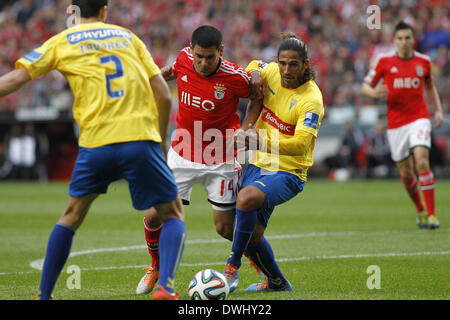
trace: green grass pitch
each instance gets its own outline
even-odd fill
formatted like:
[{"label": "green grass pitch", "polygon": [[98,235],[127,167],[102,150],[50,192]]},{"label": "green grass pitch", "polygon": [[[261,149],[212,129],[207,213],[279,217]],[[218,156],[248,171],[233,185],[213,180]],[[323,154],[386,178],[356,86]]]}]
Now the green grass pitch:
[{"label": "green grass pitch", "polygon": [[[283,272],[293,285],[293,292],[263,293],[251,293],[244,291],[249,284],[259,281],[259,277],[244,258],[238,289],[230,295],[229,300],[328,300],[385,299],[390,300],[431,299],[446,300],[450,298],[450,181],[436,181],[436,207],[441,226],[439,230],[419,230],[416,225],[414,208],[400,182],[396,180],[388,181],[357,181],[339,183],[310,179],[302,193],[290,201],[276,208],[266,232]],[[142,268],[151,261],[146,248],[142,224],[143,214],[132,209],[127,185],[121,181],[110,185],[108,194],[100,196],[93,205],[84,223],[75,235],[71,253],[54,289],[54,299],[75,300],[146,300],[152,296],[136,296],[135,288],[143,273]],[[29,300],[38,292],[40,272],[36,267],[43,258],[49,234],[65,207],[67,184],[1,183],[0,191],[0,300]],[[176,291],[180,293],[180,299],[188,299],[187,286],[193,275],[201,269],[212,268],[222,272],[232,244],[221,239],[214,231],[211,209],[201,185],[194,188],[190,206],[185,207],[187,238],[183,257],[176,277]],[[80,268],[79,289],[71,287],[73,274],[67,272],[68,265]],[[367,284],[374,284],[374,275],[379,275],[379,288],[369,289]],[[371,273],[369,266],[378,266],[379,273]]]}]

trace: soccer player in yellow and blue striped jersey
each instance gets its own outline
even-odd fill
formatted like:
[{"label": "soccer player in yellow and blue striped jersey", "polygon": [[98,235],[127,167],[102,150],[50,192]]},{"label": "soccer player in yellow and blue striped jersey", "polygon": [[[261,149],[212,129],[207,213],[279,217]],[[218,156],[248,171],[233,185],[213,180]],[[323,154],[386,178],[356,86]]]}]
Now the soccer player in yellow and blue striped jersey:
[{"label": "soccer player in yellow and blue striped jersey", "polygon": [[292,34],[284,34],[278,52],[278,62],[266,63],[259,61],[252,61],[246,69],[252,74],[252,81],[259,82],[261,87],[265,88],[263,101],[252,102],[248,108],[262,108],[258,119],[249,118],[243,123],[242,128],[252,127],[251,122],[256,123],[255,130],[242,131],[237,135],[247,139],[246,149],[255,149],[244,174],[241,189],[238,195],[236,207],[236,223],[231,255],[228,260],[224,273],[233,291],[238,284],[238,270],[241,264],[241,257],[245,250],[267,277],[265,282],[251,285],[247,290],[252,291],[291,291],[292,287],[288,280],[284,277],[276,261],[271,247],[264,234],[269,219],[275,207],[291,199],[303,190],[307,177],[307,170],[312,166],[315,142],[324,113],[322,94],[313,79],[315,75],[309,65],[306,45]]},{"label": "soccer player in yellow and blue striped jersey", "polygon": [[152,57],[141,40],[128,29],[105,23],[108,7],[108,0],[75,0],[71,2],[81,10],[81,23],[54,36],[38,48],[34,49],[16,62],[16,69],[0,78],[0,97],[17,90],[26,83],[53,70],[57,70],[63,74],[71,86],[74,96],[73,114],[80,128],[79,149],[68,192],[69,200],[65,211],[50,235],[41,279],[39,299],[49,299],[57,279],[69,254],[74,233],[81,224],[93,201],[99,194],[106,193],[110,183],[123,178],[128,181],[133,205],[136,210],[144,210],[155,206],[164,224],[160,238],[160,269],[159,284],[152,299],[175,299],[174,279],[184,246],[185,230],[183,209],[172,173],[166,164],[162,148],[166,139],[171,106],[171,99],[169,89]]}]

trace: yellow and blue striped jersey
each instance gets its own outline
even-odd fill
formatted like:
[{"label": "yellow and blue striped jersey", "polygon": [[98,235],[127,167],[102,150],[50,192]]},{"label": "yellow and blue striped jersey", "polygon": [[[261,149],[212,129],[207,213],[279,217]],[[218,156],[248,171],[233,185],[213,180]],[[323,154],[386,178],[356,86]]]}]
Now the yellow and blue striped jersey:
[{"label": "yellow and blue striped jersey", "polygon": [[278,141],[291,138],[299,131],[305,131],[314,135],[314,140],[306,154],[301,156],[279,155],[270,154],[260,151],[254,152],[249,162],[256,166],[271,171],[286,171],[296,175],[305,182],[307,179],[307,169],[313,165],[313,154],[315,142],[324,113],[323,101],[321,91],[313,80],[308,81],[302,85],[294,89],[290,89],[284,88],[281,84],[281,78],[278,64],[273,62],[268,64],[261,61],[253,60],[246,69],[248,72],[259,71],[263,80],[266,89],[263,104],[263,109],[256,125],[256,131],[266,139],[267,144],[279,143]]},{"label": "yellow and blue striped jersey", "polygon": [[152,140],[156,142],[162,142],[159,132],[158,113],[149,79],[161,72],[142,41],[130,31],[121,27],[101,22],[95,22],[81,25],[68,29],[52,37],[40,47],[33,50],[16,62],[16,68],[26,67],[32,79],[56,69],[63,74],[69,83],[74,95],[73,115],[80,128],[79,146],[91,148],[114,143],[143,140]]}]

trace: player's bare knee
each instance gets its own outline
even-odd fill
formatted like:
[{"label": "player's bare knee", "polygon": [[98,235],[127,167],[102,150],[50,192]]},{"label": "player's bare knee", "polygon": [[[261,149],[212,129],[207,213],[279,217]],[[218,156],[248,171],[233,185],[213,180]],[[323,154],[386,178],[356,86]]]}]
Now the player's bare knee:
[{"label": "player's bare knee", "polygon": [[146,209],[145,218],[145,222],[147,226],[151,228],[155,228],[161,225],[161,220],[158,214],[158,213],[154,207],[151,208],[147,210]]},{"label": "player's bare knee", "polygon": [[183,212],[175,211],[175,210],[173,211],[169,211],[165,213],[164,214],[159,216],[161,222],[163,223],[165,220],[170,219],[180,219],[178,220],[184,221],[184,216]]},{"label": "player's bare knee", "polygon": [[257,230],[256,229],[254,233],[253,233],[251,238],[249,242],[249,246],[254,246],[260,243],[263,239],[263,233],[257,232]]},{"label": "player's bare knee", "polygon": [[58,222],[59,223],[64,225],[75,230],[79,228],[88,212],[91,205],[93,201],[97,198],[98,194],[89,194],[89,195],[78,197],[69,196],[69,199],[65,210]]},{"label": "player's bare knee", "polygon": [[57,224],[61,224],[74,230],[77,230],[81,224],[83,220],[83,216],[79,210],[76,210],[76,207],[72,205],[69,205],[64,212],[60,218]]},{"label": "player's bare knee", "polygon": [[415,174],[412,168],[410,169],[406,169],[406,168],[402,170],[399,170],[399,172],[401,180],[405,180],[408,181],[413,178],[414,173]]},{"label": "player's bare knee", "polygon": [[169,203],[155,205],[155,209],[157,212],[161,223],[168,219],[174,218],[179,220],[184,221],[184,211],[181,202],[181,201],[177,196],[177,199]]},{"label": "player's bare knee", "polygon": [[217,224],[216,225],[216,232],[222,237],[230,241],[234,240],[233,239],[233,230],[232,226],[230,226],[223,224],[219,223]]},{"label": "player's bare knee", "polygon": [[245,189],[238,193],[236,204],[237,208],[241,209],[242,210],[253,210],[258,208],[259,199],[257,197],[255,193],[250,190],[246,189]]},{"label": "player's bare knee", "polygon": [[429,170],[430,168],[429,163],[427,159],[419,159],[417,160],[416,161],[416,168],[418,172],[425,172]]}]

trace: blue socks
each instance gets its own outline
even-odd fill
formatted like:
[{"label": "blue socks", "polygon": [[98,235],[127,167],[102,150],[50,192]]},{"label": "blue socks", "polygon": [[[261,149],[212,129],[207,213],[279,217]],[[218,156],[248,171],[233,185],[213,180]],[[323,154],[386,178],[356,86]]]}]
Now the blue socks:
[{"label": "blue socks", "polygon": [[[257,222],[257,214],[256,210],[246,211],[236,209],[236,227],[232,249],[232,254],[227,262],[237,267],[241,267],[241,257],[246,250],[251,258],[269,278],[271,284],[275,286],[281,286],[287,281],[284,277],[275,259],[273,251],[268,241],[265,237],[261,242],[254,246],[247,246]],[[160,250],[160,268],[159,283],[170,293],[174,293],[174,279],[183,254],[185,239],[185,226],[184,222],[178,219],[172,218],[164,222],[160,237],[159,252]],[[40,288],[41,292],[40,297],[42,300],[51,298],[51,294],[60,273],[69,255],[71,249],[72,241],[75,231],[63,225],[56,224],[51,233],[48,242],[41,278]]]},{"label": "blue socks", "polygon": [[246,211],[236,208],[236,227],[235,229],[231,255],[227,262],[239,268],[241,265],[241,259],[243,254],[246,249],[257,222],[257,210],[252,210]]},{"label": "blue socks", "polygon": [[72,241],[75,231],[62,225],[56,224],[53,229],[50,235],[47,246],[46,255],[44,262],[41,278],[40,287],[40,299],[45,300],[51,299],[51,295],[58,277],[69,255],[71,249]]},{"label": "blue socks", "polygon": [[159,253],[160,257],[159,278],[159,285],[163,286],[169,293],[174,293],[174,279],[183,253],[186,233],[185,232],[185,225],[183,221],[174,218],[170,218],[164,221],[159,240]]},{"label": "blue socks", "polygon": [[[65,226],[56,224],[53,229],[49,238],[41,277],[40,288],[41,292],[39,296],[41,300],[46,300],[51,299],[51,294],[60,273],[70,253],[73,238],[75,231]],[[168,292],[174,293],[174,278],[180,262],[184,248],[185,236],[185,224],[181,220],[172,218],[165,221],[161,232],[159,249],[160,255],[160,267],[159,284],[163,286]]]},{"label": "blue socks", "polygon": [[264,273],[268,277],[270,285],[275,287],[284,285],[287,281],[283,275],[276,261],[272,248],[270,244],[264,236],[262,241],[256,245],[247,247],[247,252],[252,260]]}]

